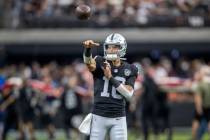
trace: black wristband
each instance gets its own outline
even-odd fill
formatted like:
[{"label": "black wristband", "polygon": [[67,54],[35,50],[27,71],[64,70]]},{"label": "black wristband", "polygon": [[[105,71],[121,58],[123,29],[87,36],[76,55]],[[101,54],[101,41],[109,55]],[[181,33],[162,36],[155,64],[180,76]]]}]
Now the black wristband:
[{"label": "black wristband", "polygon": [[85,48],[84,50],[84,54],[86,57],[90,57],[91,55],[91,48]]},{"label": "black wristband", "polygon": [[112,77],[109,79],[109,80],[112,85],[116,88],[120,86],[121,83],[117,80]]}]

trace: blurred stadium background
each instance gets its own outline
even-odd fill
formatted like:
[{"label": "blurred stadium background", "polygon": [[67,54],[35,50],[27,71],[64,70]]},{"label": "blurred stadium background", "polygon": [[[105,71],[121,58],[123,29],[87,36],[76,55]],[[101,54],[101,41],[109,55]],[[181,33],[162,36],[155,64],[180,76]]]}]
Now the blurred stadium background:
[{"label": "blurred stadium background", "polygon": [[[193,84],[196,78],[196,72],[204,65],[210,66],[210,0],[0,0],[0,85],[1,89],[0,106],[0,140],[7,136],[7,140],[18,139],[34,139],[34,136],[37,140],[52,139],[65,140],[63,139],[82,140],[89,139],[80,134],[76,129],[82,118],[91,110],[93,81],[90,74],[85,66],[82,62],[82,55],[83,49],[81,42],[87,39],[91,39],[100,42],[101,45],[107,35],[114,32],[120,33],[126,37],[128,44],[127,57],[129,62],[135,62],[142,65],[145,73],[150,73],[155,83],[158,87],[157,91],[151,92],[159,94],[150,95],[153,100],[151,104],[158,108],[153,112],[150,112],[154,118],[149,124],[150,139],[171,140],[188,140],[192,139],[192,126],[195,115]],[[143,136],[145,132],[142,126],[142,93],[141,88],[142,84],[142,75],[140,75],[137,81],[136,90],[136,99],[128,105],[128,118],[129,140],[143,140]],[[93,12],[91,18],[86,21],[78,21],[74,13],[75,7],[80,4],[87,4],[91,7]],[[204,119],[199,127],[198,133],[200,138],[205,140],[210,139],[207,135],[206,123]],[[103,49],[101,47],[94,50],[94,54],[103,54]],[[155,126],[155,132],[152,131]]]}]

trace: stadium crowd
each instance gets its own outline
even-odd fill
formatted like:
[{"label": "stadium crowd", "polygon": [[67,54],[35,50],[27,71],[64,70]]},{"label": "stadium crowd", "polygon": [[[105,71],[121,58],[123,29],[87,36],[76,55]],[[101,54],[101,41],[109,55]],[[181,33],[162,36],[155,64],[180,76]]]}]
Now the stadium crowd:
[{"label": "stadium crowd", "polygon": [[[41,129],[46,128],[50,139],[55,139],[55,133],[56,128],[61,128],[65,130],[67,138],[71,139],[71,129],[79,135],[77,128],[83,117],[91,110],[93,82],[91,74],[83,63],[77,61],[66,65],[60,65],[54,61],[47,64],[42,64],[34,61],[31,65],[22,64],[11,64],[0,68],[0,84],[1,88],[0,105],[0,139],[5,140],[8,132],[11,128],[16,128],[19,133],[19,139],[36,139],[34,133],[34,129]],[[128,126],[132,128],[136,127],[140,127],[143,132],[145,140],[148,140],[148,129],[149,125],[146,123],[151,121],[153,125],[154,134],[158,135],[161,129],[156,121],[158,117],[164,120],[164,127],[170,130],[168,134],[168,139],[171,139],[172,135],[171,126],[169,120],[170,113],[168,103],[167,93],[171,90],[176,90],[177,86],[188,88],[177,92],[192,92],[196,73],[199,72],[202,67],[209,67],[209,62],[207,63],[199,59],[194,60],[180,59],[178,62],[174,63],[166,57],[162,57],[159,61],[155,63],[148,58],[144,58],[135,64],[140,70],[138,79],[137,79],[135,87],[135,97],[128,107]],[[197,129],[196,125],[193,126],[194,130]],[[206,73],[210,72],[209,68]],[[142,66],[144,70],[143,73]]]},{"label": "stadium crowd", "polygon": [[[191,25],[204,25],[204,21],[209,21],[210,9],[210,4],[208,0],[5,0],[0,4],[3,15],[2,15],[6,23],[4,23],[5,27],[10,27],[14,28],[23,27],[86,27],[114,27],[145,26],[178,26],[187,24],[188,19]],[[80,4],[87,4],[91,6],[93,15],[88,22],[80,22],[76,19],[75,14],[75,7]],[[185,18],[191,15],[193,18]]]}]

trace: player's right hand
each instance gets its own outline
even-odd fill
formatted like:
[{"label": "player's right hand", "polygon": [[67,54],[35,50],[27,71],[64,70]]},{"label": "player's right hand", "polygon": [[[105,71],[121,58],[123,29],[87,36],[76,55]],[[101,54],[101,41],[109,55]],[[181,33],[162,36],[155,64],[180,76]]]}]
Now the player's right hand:
[{"label": "player's right hand", "polygon": [[100,44],[95,42],[92,40],[87,40],[83,42],[83,46],[86,48],[90,48],[100,46]]},{"label": "player's right hand", "polygon": [[110,79],[112,77],[111,68],[110,64],[106,61],[105,60],[104,65],[102,68],[104,72],[104,76],[108,79]]}]

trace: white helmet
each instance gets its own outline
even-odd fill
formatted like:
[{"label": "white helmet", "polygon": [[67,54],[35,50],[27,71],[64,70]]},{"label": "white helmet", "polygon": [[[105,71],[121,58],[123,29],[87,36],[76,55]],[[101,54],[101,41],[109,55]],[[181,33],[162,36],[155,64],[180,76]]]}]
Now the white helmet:
[{"label": "white helmet", "polygon": [[[121,57],[124,57],[126,53],[127,45],[125,38],[120,34],[116,33],[114,33],[109,35],[108,35],[106,39],[105,38],[104,47],[104,55],[105,59],[110,60],[116,60],[118,58],[125,59]],[[111,54],[107,53],[108,44],[109,45],[119,45],[119,49],[120,48],[118,52],[115,54]]]}]

